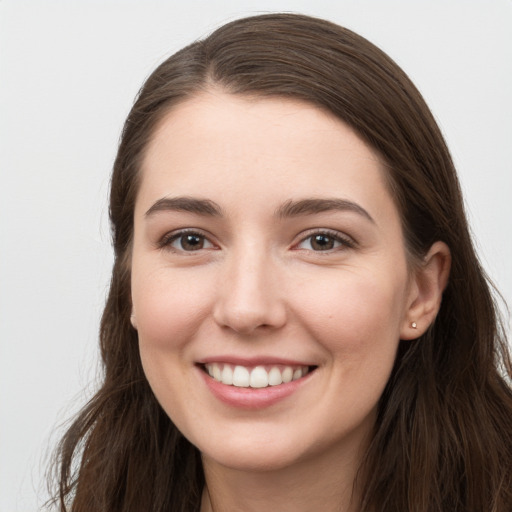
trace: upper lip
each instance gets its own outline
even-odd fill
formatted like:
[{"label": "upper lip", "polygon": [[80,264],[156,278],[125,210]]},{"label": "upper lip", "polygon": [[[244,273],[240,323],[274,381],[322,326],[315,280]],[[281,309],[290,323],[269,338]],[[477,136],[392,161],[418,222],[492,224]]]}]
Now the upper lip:
[{"label": "upper lip", "polygon": [[316,366],[311,361],[303,360],[297,360],[271,356],[247,357],[243,357],[231,355],[221,355],[217,356],[211,356],[203,358],[196,362],[201,365],[215,363],[223,363],[248,367],[277,365],[290,366]]}]

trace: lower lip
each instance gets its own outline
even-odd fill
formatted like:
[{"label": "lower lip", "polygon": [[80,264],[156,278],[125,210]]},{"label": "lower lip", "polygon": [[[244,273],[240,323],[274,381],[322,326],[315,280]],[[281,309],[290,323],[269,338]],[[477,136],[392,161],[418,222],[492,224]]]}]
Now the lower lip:
[{"label": "lower lip", "polygon": [[293,394],[309,380],[312,372],[301,378],[284,384],[262,388],[238,387],[221,383],[211,377],[201,369],[198,369],[206,385],[214,396],[224,403],[233,407],[247,409],[262,409],[268,407],[277,403]]}]

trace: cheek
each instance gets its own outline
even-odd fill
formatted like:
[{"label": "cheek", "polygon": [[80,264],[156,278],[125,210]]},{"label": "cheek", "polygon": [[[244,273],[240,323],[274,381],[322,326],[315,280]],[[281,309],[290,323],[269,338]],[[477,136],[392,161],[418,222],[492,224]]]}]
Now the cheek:
[{"label": "cheek", "polygon": [[398,342],[403,314],[407,279],[405,275],[395,275],[390,268],[389,274],[384,271],[378,272],[367,272],[340,270],[329,279],[319,279],[310,281],[295,293],[295,303],[298,316],[302,318],[308,329],[314,333],[315,337],[331,351],[350,359],[356,358],[368,351],[389,350],[390,346],[395,347]]},{"label": "cheek", "polygon": [[349,425],[353,426],[366,417],[371,418],[392,371],[400,336],[400,332],[407,281],[405,276],[395,274],[394,278],[388,278],[385,273],[380,274],[349,272],[344,275],[341,271],[336,279],[329,279],[328,286],[320,280],[303,287],[300,296],[297,294],[297,316],[301,318],[302,325],[323,349],[331,378],[326,383],[324,395],[337,397],[325,421],[335,433]]},{"label": "cheek", "polygon": [[191,341],[197,337],[203,319],[207,313],[211,299],[203,276],[201,281],[197,279],[197,271],[195,277],[162,268],[145,272],[140,266],[135,268],[132,274],[132,294],[133,306],[136,313],[140,355],[144,372],[157,399],[172,420],[185,432],[191,431],[193,425],[201,424],[201,420],[197,411],[190,411],[185,400],[194,400],[194,388],[190,383],[190,366],[183,362],[188,360],[187,351]]},{"label": "cheek", "polygon": [[134,310],[136,314],[138,331],[142,349],[174,350],[178,349],[194,336],[195,331],[201,325],[201,321],[207,314],[211,300],[207,276],[198,276],[196,272],[190,275],[186,272],[177,273],[164,268],[150,273],[134,272],[132,278],[132,297]]}]

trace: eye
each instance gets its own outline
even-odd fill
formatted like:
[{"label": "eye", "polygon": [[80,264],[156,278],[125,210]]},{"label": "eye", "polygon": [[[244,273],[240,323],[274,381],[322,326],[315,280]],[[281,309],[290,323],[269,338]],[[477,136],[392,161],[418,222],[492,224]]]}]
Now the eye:
[{"label": "eye", "polygon": [[330,251],[345,247],[353,247],[354,245],[351,241],[337,233],[334,233],[326,231],[316,232],[311,234],[302,240],[296,247],[298,249],[312,250],[317,252],[322,251]]},{"label": "eye", "polygon": [[178,252],[182,251],[187,252],[192,252],[201,250],[214,248],[214,245],[203,234],[191,231],[181,231],[181,232],[168,235],[161,241],[160,246],[164,248],[168,247],[173,250]]}]

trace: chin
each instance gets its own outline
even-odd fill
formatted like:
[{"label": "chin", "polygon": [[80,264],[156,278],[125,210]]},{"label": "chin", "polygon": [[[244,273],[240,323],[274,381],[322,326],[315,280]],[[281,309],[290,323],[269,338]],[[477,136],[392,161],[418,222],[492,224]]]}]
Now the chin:
[{"label": "chin", "polygon": [[239,448],[231,447],[220,451],[216,450],[210,453],[202,452],[203,458],[236,471],[255,472],[269,472],[278,471],[292,466],[300,460],[300,456],[292,449],[285,450],[281,450],[277,453],[273,450],[260,447],[255,447],[241,451]]}]

